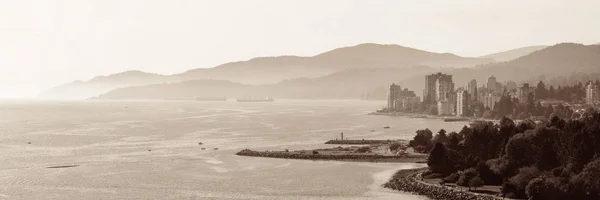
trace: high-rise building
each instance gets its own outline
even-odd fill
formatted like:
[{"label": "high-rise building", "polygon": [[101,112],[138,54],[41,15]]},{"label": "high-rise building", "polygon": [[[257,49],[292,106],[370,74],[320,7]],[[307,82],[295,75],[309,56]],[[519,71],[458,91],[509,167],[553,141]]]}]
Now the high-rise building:
[{"label": "high-rise building", "polygon": [[[454,90],[454,84],[452,81],[452,75],[450,75],[439,73],[435,73],[437,74],[433,74],[425,76],[425,88],[423,92],[423,100],[425,103],[434,104],[439,101],[444,100],[449,100],[448,93],[453,92]],[[449,99],[452,100],[454,99]]]},{"label": "high-rise building", "polygon": [[493,93],[496,93],[497,81],[496,77],[492,75],[493,76],[489,76],[487,80],[486,86],[489,91]]},{"label": "high-rise building", "polygon": [[423,92],[423,102],[426,103],[430,104],[435,103],[436,98],[437,100],[436,87],[436,82],[438,77],[437,74],[432,74],[430,75],[426,75],[425,78],[425,88]]},{"label": "high-rise building", "polygon": [[478,100],[477,95],[478,97],[477,86],[477,81],[474,79],[473,79],[468,83],[467,92],[472,95],[470,95],[470,99],[472,102],[476,102]]},{"label": "high-rise building", "polygon": [[402,90],[400,86],[395,84],[391,84],[393,85],[390,85],[388,93],[388,109],[392,110],[394,107],[394,101],[400,98],[400,94],[401,90]]},{"label": "high-rise building", "polygon": [[591,105],[596,103],[598,101],[599,97],[598,92],[599,94],[598,88],[591,82],[590,82],[587,87],[586,90],[586,103]]},{"label": "high-rise building", "polygon": [[466,116],[466,115],[468,112],[470,97],[469,99],[470,96],[468,92],[464,90],[460,90],[456,92],[456,115],[459,116]]},{"label": "high-rise building", "polygon": [[519,86],[518,93],[518,98],[520,102],[527,102],[528,98],[530,94],[534,94],[535,87],[530,87],[528,83],[524,83],[520,88]]},{"label": "high-rise building", "polygon": [[399,106],[397,105],[402,105],[402,101],[403,99],[410,98],[414,100],[414,98],[417,95],[413,92],[415,91],[410,91],[407,89],[402,89],[399,85],[393,84],[389,87],[387,103],[387,108],[391,111],[399,109],[405,107],[403,106]]},{"label": "high-rise building", "polygon": [[454,91],[454,84],[452,80],[452,76],[450,75],[441,75],[436,82],[436,87],[437,97],[436,101],[448,101],[453,102],[454,100],[452,94]]}]

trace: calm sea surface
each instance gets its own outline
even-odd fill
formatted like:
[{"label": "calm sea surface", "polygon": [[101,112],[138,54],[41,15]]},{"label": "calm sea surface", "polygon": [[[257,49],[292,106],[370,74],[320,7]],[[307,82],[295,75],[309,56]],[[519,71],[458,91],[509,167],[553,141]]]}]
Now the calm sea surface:
[{"label": "calm sea surface", "polygon": [[[294,160],[243,157],[235,156],[235,152],[245,148],[261,150],[305,149],[328,146],[323,144],[327,140],[337,138],[342,131],[348,139],[411,139],[417,129],[429,128],[435,131],[443,128],[449,131],[458,131],[465,123],[446,123],[439,120],[365,115],[371,111],[380,108],[385,102],[328,100],[318,101],[278,100],[272,103],[131,101],[112,102],[92,101],[70,102],[22,102],[10,101],[0,102],[0,199],[285,199],[425,199],[380,187],[397,169],[419,167],[424,165]],[[47,168],[55,166],[75,166],[66,168]],[[390,125],[390,129],[381,128]]]}]

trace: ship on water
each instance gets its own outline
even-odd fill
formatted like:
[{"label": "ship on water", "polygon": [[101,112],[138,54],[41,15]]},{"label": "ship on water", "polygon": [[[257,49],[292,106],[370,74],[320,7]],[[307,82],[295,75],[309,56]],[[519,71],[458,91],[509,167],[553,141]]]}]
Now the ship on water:
[{"label": "ship on water", "polygon": [[272,102],[275,100],[271,97],[267,97],[265,98],[239,98],[238,97],[237,102]]},{"label": "ship on water", "polygon": [[225,97],[195,97],[195,100],[198,101],[227,101],[227,98]]}]

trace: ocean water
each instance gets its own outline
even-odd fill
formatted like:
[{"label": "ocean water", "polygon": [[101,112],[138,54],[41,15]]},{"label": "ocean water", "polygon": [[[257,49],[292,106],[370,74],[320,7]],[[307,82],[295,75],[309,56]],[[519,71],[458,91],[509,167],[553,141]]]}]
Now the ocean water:
[{"label": "ocean water", "polygon": [[38,101],[10,101],[0,102],[0,199],[405,199],[409,200],[425,198],[382,188],[382,184],[398,169],[419,167],[423,164],[376,163],[295,160],[243,157],[233,155],[238,151],[245,148],[260,150],[306,149],[330,146],[323,144],[326,140],[337,138],[342,131],[348,139],[411,139],[417,129],[429,128],[435,131],[441,128],[458,131],[465,122],[446,123],[439,120],[365,115],[371,111],[380,108],[385,102],[328,100],[315,101],[289,100],[278,100],[270,103],[209,102],[177,101],[121,101],[115,102],[93,101],[48,102]]}]

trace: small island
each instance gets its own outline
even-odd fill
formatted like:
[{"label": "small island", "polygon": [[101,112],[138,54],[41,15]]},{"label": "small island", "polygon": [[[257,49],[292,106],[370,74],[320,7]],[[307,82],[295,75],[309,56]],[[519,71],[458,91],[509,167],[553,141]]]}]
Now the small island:
[{"label": "small island", "polygon": [[424,163],[428,154],[416,153],[410,148],[408,148],[406,141],[398,140],[330,140],[324,144],[355,145],[361,145],[359,146],[339,146],[330,148],[326,148],[307,150],[296,150],[292,151],[288,150],[280,151],[258,151],[246,149],[240,151],[235,154],[241,156],[264,157],[274,158],[295,159],[320,160],[357,161],[358,162],[393,162],[416,163]]}]

